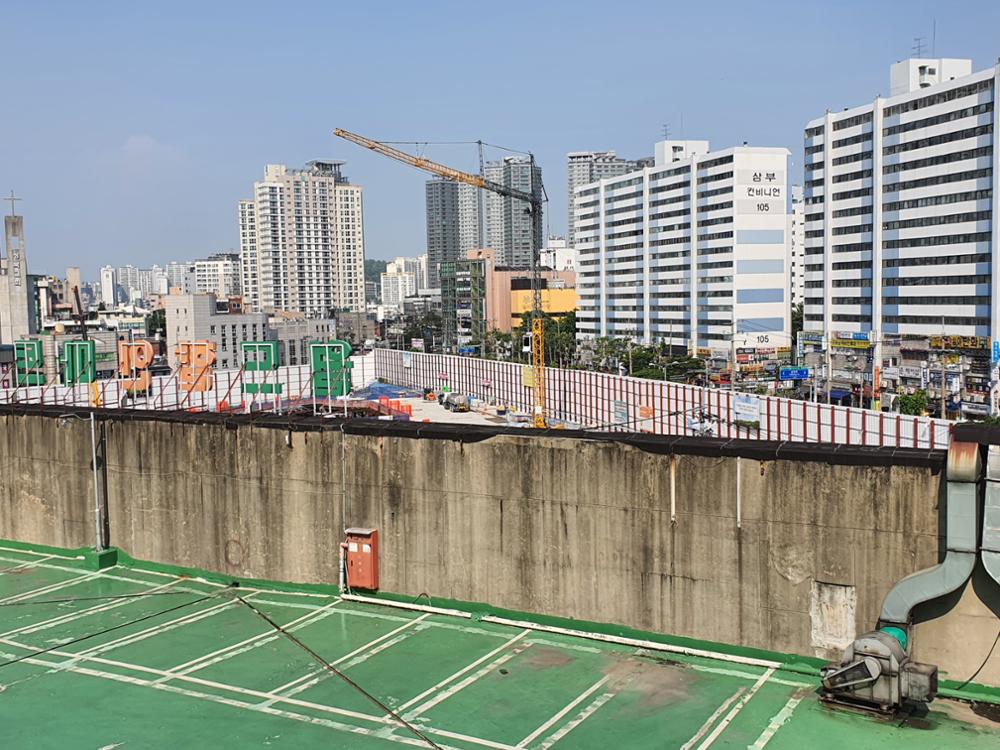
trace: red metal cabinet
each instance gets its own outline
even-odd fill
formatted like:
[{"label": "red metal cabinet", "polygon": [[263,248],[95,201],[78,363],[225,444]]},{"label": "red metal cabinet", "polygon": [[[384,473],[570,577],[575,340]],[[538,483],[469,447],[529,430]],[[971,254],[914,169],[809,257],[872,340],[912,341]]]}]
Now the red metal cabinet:
[{"label": "red metal cabinet", "polygon": [[347,558],[347,582],[349,587],[376,591],[379,586],[379,571],[378,530],[369,528],[347,528],[346,532]]}]

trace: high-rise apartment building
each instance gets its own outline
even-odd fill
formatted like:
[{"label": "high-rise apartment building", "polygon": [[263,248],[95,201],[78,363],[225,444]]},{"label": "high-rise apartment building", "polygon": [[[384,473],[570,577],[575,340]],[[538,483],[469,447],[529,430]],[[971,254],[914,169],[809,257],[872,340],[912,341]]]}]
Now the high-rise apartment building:
[{"label": "high-rise apartment building", "polygon": [[415,274],[405,270],[405,265],[394,263],[389,263],[385,272],[381,273],[380,280],[381,297],[383,304],[397,307],[401,306],[403,299],[416,293],[417,289]]},{"label": "high-rise apartment building", "polygon": [[239,295],[241,291],[240,256],[235,253],[218,253],[203,259],[194,261],[195,293],[213,293],[219,298],[224,299],[231,296]]},{"label": "high-rise apartment building", "polygon": [[195,288],[194,271],[194,263],[185,261],[184,262],[172,261],[167,263],[165,270],[166,279],[167,281],[168,293],[172,293],[172,290],[180,290],[180,293],[187,294],[193,293]]},{"label": "high-rise apartment building", "polygon": [[618,158],[615,151],[580,151],[567,153],[568,226],[567,241],[570,246],[575,245],[574,208],[574,196],[577,188],[596,182],[602,179],[616,177],[636,170],[636,161]]},{"label": "high-rise apartment building", "polygon": [[112,308],[116,306],[119,300],[117,276],[114,267],[110,266],[103,266],[100,270],[100,302],[107,307]]},{"label": "high-rise apartment building", "polygon": [[[568,226],[566,240],[571,249],[575,243],[574,210],[574,196],[577,188],[605,179],[636,171],[644,166],[652,166],[652,160],[647,158],[636,160],[624,159],[616,156],[616,151],[585,151],[571,152],[567,154]],[[705,142],[705,150],[707,152],[707,142]]]},{"label": "high-rise apartment building", "polygon": [[364,309],[364,224],[361,186],[351,184],[341,172],[342,161],[311,161],[302,169],[289,169],[284,165],[267,165],[263,181],[255,183],[253,201],[240,201],[239,210],[243,291],[248,305],[252,310],[268,312],[278,310],[301,312],[311,317],[324,317],[339,309],[359,311]]},{"label": "high-rise apartment building", "polygon": [[1000,287],[995,281],[1000,240],[998,175],[1000,152],[995,146],[1000,66],[973,73],[970,60],[914,59],[892,65],[890,98],[878,96],[862,106],[826,114],[808,123],[805,130],[805,330],[868,335],[875,343],[874,362],[881,362],[880,343],[885,336],[925,335],[1000,338]]},{"label": "high-rise apartment building", "polygon": [[[533,254],[541,248],[544,237],[542,231],[543,223],[542,210],[532,211],[528,202],[491,192],[484,194],[486,238],[486,245],[496,250],[497,264],[501,266],[526,268],[531,265]],[[542,194],[542,171],[529,157],[511,156],[500,160],[486,163],[484,173],[485,179],[540,198]]]},{"label": "high-rise apartment building", "polygon": [[430,288],[428,281],[428,257],[426,253],[416,257],[416,263],[414,269],[416,276],[416,284],[418,292]]},{"label": "high-rise apartment building", "polygon": [[256,200],[239,200],[238,205],[238,216],[240,231],[240,253],[241,289],[245,305],[249,310],[261,310],[261,288],[258,259],[256,212]]},{"label": "high-rise apartment building", "polygon": [[743,146],[669,161],[661,148],[655,166],[581,187],[575,193],[578,311],[577,321],[580,337],[628,336],[647,343],[662,342],[691,349],[725,349],[733,336],[787,344],[790,314],[786,257],[787,149]]},{"label": "high-rise apartment building", "polygon": [[792,185],[791,190],[791,210],[788,216],[788,225],[787,238],[789,253],[789,279],[790,303],[793,308],[803,302],[805,277],[804,272],[805,244],[805,207],[803,189],[802,185]]},{"label": "high-rise apartment building", "polygon": [[115,277],[122,301],[132,303],[153,294],[166,294],[168,290],[167,272],[156,264],[151,268],[139,268],[131,265],[127,265],[116,268]]},{"label": "high-rise apartment building", "polygon": [[427,251],[427,286],[433,288],[439,287],[439,268],[442,263],[456,260],[469,250],[479,246],[480,216],[480,191],[473,186],[439,178],[427,180],[425,187]]}]

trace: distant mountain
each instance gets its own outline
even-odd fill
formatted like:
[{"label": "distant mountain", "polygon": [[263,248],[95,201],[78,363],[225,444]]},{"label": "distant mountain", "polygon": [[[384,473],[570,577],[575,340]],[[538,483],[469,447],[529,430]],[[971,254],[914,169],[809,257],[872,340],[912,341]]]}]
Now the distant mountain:
[{"label": "distant mountain", "polygon": [[365,259],[365,280],[368,281],[379,282],[381,273],[385,272],[387,264],[387,260],[371,259]]}]

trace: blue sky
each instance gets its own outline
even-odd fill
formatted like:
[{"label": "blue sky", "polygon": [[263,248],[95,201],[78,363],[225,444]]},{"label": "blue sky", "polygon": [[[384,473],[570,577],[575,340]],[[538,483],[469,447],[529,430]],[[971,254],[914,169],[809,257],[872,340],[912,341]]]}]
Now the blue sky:
[{"label": "blue sky", "polygon": [[[424,252],[423,174],[332,137],[337,126],[386,140],[482,140],[535,152],[551,198],[549,231],[564,234],[566,220],[565,153],[572,150],[613,149],[624,156],[648,155],[668,122],[673,137],[706,138],[718,149],[740,143],[791,148],[794,174],[799,173],[804,122],[830,109],[857,105],[887,91],[890,63],[910,55],[914,36],[931,37],[935,19],[937,55],[973,58],[975,70],[991,66],[1000,54],[1000,2],[908,2],[588,2],[210,3],[4,2],[2,7],[3,110],[0,116],[0,194],[16,190],[26,222],[26,244],[33,272],[61,273],[67,264],[79,264],[90,279],[102,263],[151,265],[238,247],[236,205],[272,161],[298,166],[312,158],[343,158],[351,181],[365,185],[367,256],[380,258]],[[426,155],[461,168],[476,169],[475,147],[431,147]]]}]

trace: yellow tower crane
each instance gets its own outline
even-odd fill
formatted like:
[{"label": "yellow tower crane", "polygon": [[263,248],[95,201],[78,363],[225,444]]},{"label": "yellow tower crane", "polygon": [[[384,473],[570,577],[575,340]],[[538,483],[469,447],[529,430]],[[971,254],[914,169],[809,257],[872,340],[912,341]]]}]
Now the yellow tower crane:
[{"label": "yellow tower crane", "polygon": [[[542,208],[542,196],[508,187],[480,176],[468,173],[407,153],[392,146],[337,127],[334,134],[367,149],[446,179],[467,184],[505,196],[526,202],[532,214],[540,215]],[[533,375],[532,387],[534,400],[533,407],[533,425],[537,428],[546,428],[545,391],[544,321],[542,308],[539,248],[535,247],[532,252],[531,270],[533,298],[531,348]]]}]

